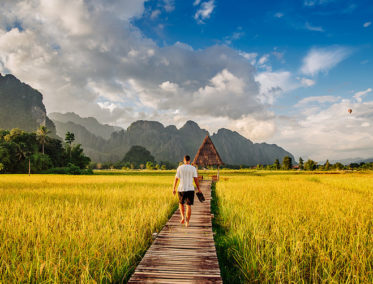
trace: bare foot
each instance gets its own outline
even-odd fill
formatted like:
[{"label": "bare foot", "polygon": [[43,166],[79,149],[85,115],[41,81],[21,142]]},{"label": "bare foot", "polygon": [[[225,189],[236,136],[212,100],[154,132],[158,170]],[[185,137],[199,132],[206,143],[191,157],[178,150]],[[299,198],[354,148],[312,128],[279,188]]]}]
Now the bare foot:
[{"label": "bare foot", "polygon": [[185,220],[183,217],[180,221],[180,224],[184,224]]},{"label": "bare foot", "polygon": [[185,227],[189,227],[189,221],[186,221],[185,223]]}]

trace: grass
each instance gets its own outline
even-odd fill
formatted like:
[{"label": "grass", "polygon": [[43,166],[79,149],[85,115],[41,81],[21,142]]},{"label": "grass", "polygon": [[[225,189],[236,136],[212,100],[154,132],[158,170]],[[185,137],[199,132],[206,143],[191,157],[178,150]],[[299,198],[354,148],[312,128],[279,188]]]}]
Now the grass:
[{"label": "grass", "polygon": [[151,177],[147,176],[70,176],[48,175],[0,175],[0,283],[41,282],[125,282],[150,244],[152,233],[160,230],[176,207],[177,199],[171,195],[172,178],[168,176]]},{"label": "grass", "polygon": [[326,282],[330,283],[349,282],[373,283],[373,173],[327,174],[307,174],[268,172],[256,172],[256,174],[241,175],[232,175],[224,179],[225,175],[217,185],[213,207],[216,216],[214,225],[217,233],[215,239],[223,277],[226,283],[272,282]]}]

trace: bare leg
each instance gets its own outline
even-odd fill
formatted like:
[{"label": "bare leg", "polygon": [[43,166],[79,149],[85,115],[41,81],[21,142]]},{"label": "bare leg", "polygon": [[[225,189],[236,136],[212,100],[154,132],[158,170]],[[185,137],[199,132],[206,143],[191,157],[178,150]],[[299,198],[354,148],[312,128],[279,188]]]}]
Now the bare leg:
[{"label": "bare leg", "polygon": [[191,205],[185,205],[187,206],[186,213],[186,222],[185,224],[187,228],[189,226],[189,222],[191,215]]},{"label": "bare leg", "polygon": [[184,205],[180,203],[179,204],[179,208],[181,216],[181,218],[180,223],[183,224],[185,220],[184,209]]}]

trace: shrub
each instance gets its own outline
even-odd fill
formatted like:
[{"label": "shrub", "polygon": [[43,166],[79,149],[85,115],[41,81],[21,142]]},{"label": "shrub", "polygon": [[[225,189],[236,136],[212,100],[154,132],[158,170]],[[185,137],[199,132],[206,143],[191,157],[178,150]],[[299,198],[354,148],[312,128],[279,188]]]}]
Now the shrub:
[{"label": "shrub", "polygon": [[93,174],[93,170],[89,168],[87,169],[81,169],[73,164],[69,163],[68,167],[58,167],[49,169],[43,172],[45,174],[57,174],[76,175],[91,175]]}]

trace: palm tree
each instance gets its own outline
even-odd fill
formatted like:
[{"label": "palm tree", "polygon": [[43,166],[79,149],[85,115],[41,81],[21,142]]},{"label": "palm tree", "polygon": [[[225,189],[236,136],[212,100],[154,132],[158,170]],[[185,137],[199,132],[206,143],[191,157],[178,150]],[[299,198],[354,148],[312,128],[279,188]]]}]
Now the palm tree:
[{"label": "palm tree", "polygon": [[25,143],[19,143],[19,145],[17,145],[17,149],[16,156],[20,161],[23,159],[28,159],[28,173],[30,176],[31,170],[31,156],[32,152],[30,151]]},{"label": "palm tree", "polygon": [[36,132],[38,139],[39,142],[42,146],[42,153],[45,154],[44,149],[45,144],[47,141],[47,137],[50,132],[51,132],[46,126],[40,125]]}]

